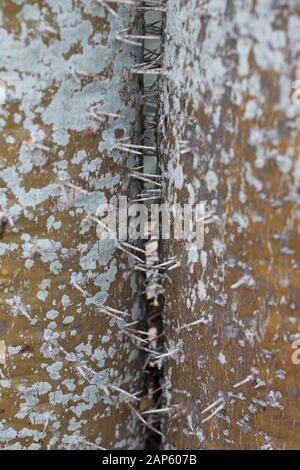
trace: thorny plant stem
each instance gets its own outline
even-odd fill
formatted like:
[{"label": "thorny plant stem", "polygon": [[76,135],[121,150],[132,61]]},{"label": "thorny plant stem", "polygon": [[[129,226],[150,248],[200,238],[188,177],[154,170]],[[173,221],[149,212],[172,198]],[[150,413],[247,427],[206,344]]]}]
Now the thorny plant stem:
[{"label": "thorny plant stem", "polygon": [[[137,155],[141,169],[132,168],[131,177],[140,182],[142,188],[136,199],[145,203],[161,199],[164,180],[163,176],[157,171],[159,167],[159,160],[157,136],[157,128],[159,120],[159,79],[165,73],[161,66],[163,31],[165,2],[156,0],[138,1],[140,10],[144,10],[144,33],[140,35],[128,35],[128,39],[141,41],[143,45],[143,61],[130,69],[133,76],[141,76],[142,113],[144,130],[139,145],[123,141],[119,143],[123,151]],[[144,294],[146,299],[145,306],[146,320],[145,330],[127,330],[127,334],[132,334],[145,354],[145,363],[144,368],[146,380],[146,398],[147,408],[136,409],[132,403],[128,404],[140,421],[147,427],[146,448],[160,448],[163,435],[161,431],[161,417],[167,408],[162,406],[162,368],[156,361],[170,355],[164,351],[161,313],[162,305],[161,293],[162,289],[162,277],[154,265],[166,264],[166,268],[174,265],[174,259],[163,263],[159,257],[159,244],[155,254],[147,248],[153,241],[150,229],[144,245],[144,253],[145,262],[136,264],[135,269],[143,272],[145,289]],[[149,171],[149,156],[155,158],[155,171]],[[149,10],[156,10],[157,21],[153,21],[153,15],[149,15]]]}]

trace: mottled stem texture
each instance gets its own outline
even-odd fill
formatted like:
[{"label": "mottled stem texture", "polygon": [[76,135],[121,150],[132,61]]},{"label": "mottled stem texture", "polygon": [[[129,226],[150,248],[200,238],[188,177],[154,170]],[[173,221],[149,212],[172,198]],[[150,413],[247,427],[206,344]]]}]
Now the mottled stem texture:
[{"label": "mottled stem texture", "polygon": [[[293,342],[300,338],[299,295],[300,276],[299,265],[300,106],[293,97],[292,83],[300,77],[300,5],[298,0],[169,0],[166,17],[164,64],[168,78],[162,85],[162,122],[161,149],[166,180],[166,199],[169,203],[194,204],[206,200],[206,213],[211,215],[205,226],[204,247],[200,250],[187,249],[184,242],[171,240],[164,243],[165,257],[177,256],[182,267],[170,272],[166,293],[164,319],[166,350],[180,350],[165,361],[165,406],[180,405],[181,415],[177,409],[163,421],[164,448],[189,449],[300,449],[300,361],[295,361]],[[190,152],[182,152],[182,141],[187,141]]]},{"label": "mottled stem texture", "polygon": [[[0,306],[0,449],[50,450],[143,449],[149,433],[141,418],[145,378],[145,357],[130,328],[143,328],[143,277],[135,268],[136,260],[121,249],[117,239],[98,240],[97,231],[97,208],[106,203],[117,205],[120,194],[132,200],[140,190],[140,183],[129,175],[137,157],[128,151],[128,144],[142,143],[141,78],[134,68],[143,61],[143,24],[141,11],[130,3],[91,0],[1,0],[0,7]],[[298,0],[168,0],[155,6],[164,12],[166,6],[163,54],[151,69],[140,67],[138,72],[160,75],[159,114],[156,123],[163,197],[165,204],[206,204],[204,244],[201,250],[184,240],[163,240],[158,244],[162,263],[172,260],[172,269],[163,274],[164,307],[163,311],[164,345],[158,364],[163,373],[159,406],[161,449],[300,449],[300,365],[293,358],[293,342],[300,339],[299,208],[300,165],[300,106],[294,98],[292,85],[300,76],[300,5]]]},{"label": "mottled stem texture", "polygon": [[[137,22],[135,10],[120,5],[118,16],[111,14],[94,0],[54,0],[24,1],[2,0],[0,6],[0,77],[3,97],[0,110],[0,203],[1,207],[0,274],[1,287],[0,308],[0,447],[6,449],[134,449],[143,447],[143,433],[126,401],[134,401],[126,393],[134,394],[143,388],[142,364],[135,342],[125,334],[124,324],[138,320],[141,314],[138,283],[127,255],[118,250],[117,242],[109,239],[99,242],[93,217],[101,203],[117,204],[117,195],[131,195],[125,157],[114,148],[118,139],[128,136],[133,142],[138,129],[138,81],[133,79],[129,71],[140,59],[140,49],[116,40],[117,31],[134,28]],[[114,317],[103,305],[128,314]]]}]

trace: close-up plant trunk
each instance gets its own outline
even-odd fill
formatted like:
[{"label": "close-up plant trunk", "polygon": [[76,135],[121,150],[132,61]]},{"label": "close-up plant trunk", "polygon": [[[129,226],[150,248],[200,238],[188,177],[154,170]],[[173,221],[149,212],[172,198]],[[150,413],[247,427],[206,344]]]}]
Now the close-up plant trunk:
[{"label": "close-up plant trunk", "polygon": [[299,226],[300,146],[300,4],[298,0],[1,0],[0,7],[0,247],[0,450],[92,450],[111,451],[285,450],[300,449],[300,290]]},{"label": "close-up plant trunk", "polygon": [[141,446],[142,433],[137,431],[133,415],[126,402],[126,392],[134,394],[143,388],[142,365],[137,347],[125,333],[123,322],[138,320],[141,314],[138,278],[133,275],[131,257],[120,250],[116,241],[108,239],[100,242],[97,236],[97,208],[102,202],[114,203],[119,194],[130,195],[133,184],[128,178],[127,162],[115,148],[121,137],[133,139],[138,132],[138,82],[131,77],[129,70],[139,59],[140,50],[115,39],[117,30],[137,27],[139,20],[134,11],[122,8],[123,16],[108,16],[102,6],[93,1],[22,1],[4,0],[0,5],[2,53],[0,59],[0,77],[5,96],[1,106],[1,243],[1,296],[0,315],[1,337],[1,413],[0,438],[1,448],[13,449],[135,448]]},{"label": "close-up plant trunk", "polygon": [[300,109],[291,98],[291,85],[299,75],[300,5],[298,1],[185,1],[174,1],[168,3],[164,57],[164,68],[169,71],[169,81],[164,81],[161,94],[164,127],[161,140],[163,170],[167,176],[165,200],[171,204],[186,204],[205,203],[204,242],[201,250],[172,239],[163,243],[165,257],[176,257],[181,266],[170,273],[165,295],[164,327],[169,349],[175,351],[164,368],[167,404],[181,406],[181,419],[164,419],[165,446],[183,449],[294,449],[300,447],[299,420],[299,366],[292,362],[292,345],[300,331],[299,312],[299,165]]}]

